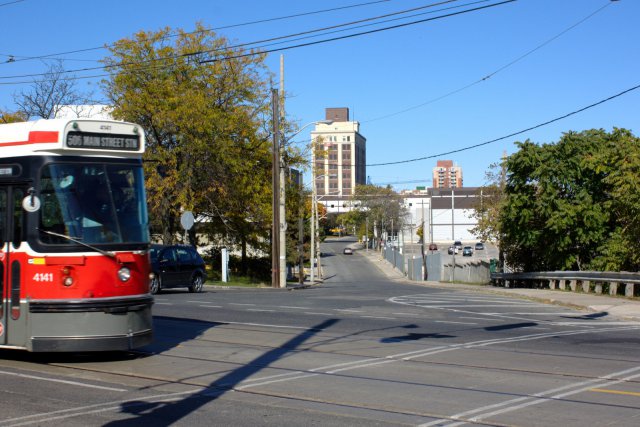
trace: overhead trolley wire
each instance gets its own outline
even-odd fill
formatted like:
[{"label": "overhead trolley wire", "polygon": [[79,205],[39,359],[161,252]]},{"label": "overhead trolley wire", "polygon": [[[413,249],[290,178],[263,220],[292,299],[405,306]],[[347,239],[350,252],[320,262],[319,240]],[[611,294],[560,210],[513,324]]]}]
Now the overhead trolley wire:
[{"label": "overhead trolley wire", "polygon": [[[210,29],[198,30],[185,33],[186,35],[203,33],[204,32],[211,32],[221,30],[277,21],[312,15],[326,13],[376,4],[389,2],[391,0],[378,0],[369,2],[331,8],[314,11],[295,14],[240,23],[211,28]],[[37,59],[55,59],[56,56],[100,50],[106,49],[114,46],[116,44],[113,43],[102,46],[55,53],[36,56],[20,56],[0,53],[0,55],[13,58],[12,62],[18,62]],[[171,34],[162,38],[162,40],[177,37],[179,34]],[[64,58],[59,59],[68,60]]]},{"label": "overhead trolley wire", "polygon": [[605,4],[590,14],[533,48],[506,64],[500,67],[494,71],[475,81],[459,88],[451,91],[432,99],[411,107],[406,108],[402,110],[382,116],[362,121],[362,123],[369,123],[389,118],[417,109],[436,102],[463,91],[488,80],[495,75],[520,61],[554,41],[578,26],[606,8],[612,4],[610,2]]},{"label": "overhead trolley wire", "polygon": [[618,93],[579,109],[536,125],[527,128],[507,135],[480,143],[454,150],[437,154],[422,157],[390,162],[366,164],[367,167],[385,166],[410,163],[434,158],[470,150],[519,135],[529,131],[534,130],[577,114],[605,103],[619,97],[636,90],[640,88],[640,84],[639,84]]},{"label": "overhead trolley wire", "polygon": [[[335,41],[399,28],[414,25],[445,18],[494,7],[517,1],[518,0],[504,0],[497,3],[473,8],[410,22],[357,33],[310,42],[266,50],[259,50],[207,60],[200,61],[201,64],[241,58],[249,56],[260,55]],[[141,62],[125,64],[117,64],[97,67],[93,67],[64,71],[65,74],[77,72],[101,70],[131,65],[143,64],[149,62],[157,62],[163,60],[168,60],[214,52],[221,49],[206,51],[200,51],[162,58],[157,58],[150,60]],[[15,78],[36,77],[45,76],[49,73],[37,73],[37,74],[6,76],[0,76],[0,80]],[[108,74],[100,74],[102,75],[66,77],[69,80],[75,80],[108,76]],[[277,39],[277,38],[256,42],[221,48],[226,50]],[[25,84],[32,83],[32,81],[14,81],[12,82],[0,82],[0,85],[15,84]],[[431,7],[460,0],[448,0],[442,2],[434,3],[427,7]],[[492,0],[481,0],[478,2],[487,2]],[[344,25],[353,25],[353,23],[341,24]],[[475,4],[479,1],[477,1],[469,4]],[[167,65],[160,65],[161,68]],[[289,35],[283,37],[293,37]]]}]

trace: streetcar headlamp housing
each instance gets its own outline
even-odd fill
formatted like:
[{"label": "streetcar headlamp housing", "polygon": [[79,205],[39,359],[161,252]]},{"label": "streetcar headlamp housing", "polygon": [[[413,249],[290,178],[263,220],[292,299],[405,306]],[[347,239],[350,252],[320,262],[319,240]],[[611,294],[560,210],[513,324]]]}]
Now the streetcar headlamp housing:
[{"label": "streetcar headlamp housing", "polygon": [[129,268],[127,267],[121,267],[118,271],[118,276],[119,280],[123,282],[127,282],[131,277],[131,272]]}]

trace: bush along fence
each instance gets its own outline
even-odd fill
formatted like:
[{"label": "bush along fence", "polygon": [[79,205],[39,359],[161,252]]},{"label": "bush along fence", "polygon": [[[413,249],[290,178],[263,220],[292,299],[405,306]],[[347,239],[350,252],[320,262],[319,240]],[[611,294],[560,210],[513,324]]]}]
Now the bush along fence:
[{"label": "bush along fence", "polygon": [[640,273],[632,272],[605,272],[583,271],[555,271],[551,272],[509,273],[490,273],[491,285],[507,287],[521,287],[566,290],[578,292],[601,294],[607,294],[613,296],[624,296],[629,298],[640,297]]}]

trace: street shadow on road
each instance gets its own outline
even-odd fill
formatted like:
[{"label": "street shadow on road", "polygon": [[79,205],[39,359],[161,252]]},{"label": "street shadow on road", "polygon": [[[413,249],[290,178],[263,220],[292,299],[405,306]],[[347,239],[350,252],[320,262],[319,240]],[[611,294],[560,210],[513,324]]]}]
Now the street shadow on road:
[{"label": "street shadow on road", "polygon": [[608,316],[610,314],[609,313],[605,311],[606,312],[599,312],[587,314],[580,316],[560,316],[563,318],[567,318],[581,320],[593,320]]},{"label": "street shadow on road", "polygon": [[12,350],[0,350],[0,358],[42,364],[61,363],[78,364],[125,361],[148,357],[152,355],[161,353],[178,346],[184,342],[197,338],[203,332],[217,326],[224,325],[224,323],[203,321],[194,319],[177,318],[162,316],[153,316],[154,338],[152,344],[130,351],[105,351],[83,352],[51,352],[35,353]]},{"label": "street shadow on road", "polygon": [[534,322],[521,322],[523,323],[518,323],[501,325],[486,327],[485,326],[484,330],[489,331],[497,331],[517,329],[522,328],[538,326],[538,323]]},{"label": "street shadow on road", "polygon": [[295,351],[306,341],[312,337],[337,323],[339,319],[328,319],[313,327],[309,328],[278,347],[268,351],[253,360],[221,377],[202,390],[175,401],[159,403],[155,402],[129,401],[121,404],[121,412],[134,416],[126,419],[115,421],[105,424],[107,426],[158,425],[171,425],[175,423],[231,390],[243,381],[281,359],[289,353]]},{"label": "street shadow on road", "polygon": [[[455,336],[451,335],[436,333],[410,333],[401,336],[391,337],[387,337],[380,340],[380,342],[385,343],[394,343],[408,341],[414,341],[424,339],[434,339],[451,338],[455,338]],[[410,325],[401,326],[406,329],[418,328],[418,325],[414,324],[408,324]]]}]

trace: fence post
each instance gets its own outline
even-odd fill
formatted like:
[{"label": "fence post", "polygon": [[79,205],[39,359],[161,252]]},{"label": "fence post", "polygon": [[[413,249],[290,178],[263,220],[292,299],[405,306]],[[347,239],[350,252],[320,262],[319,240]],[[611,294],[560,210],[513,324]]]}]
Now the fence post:
[{"label": "fence post", "polygon": [[609,294],[612,295],[617,295],[618,289],[618,285],[620,285],[616,282],[611,282],[609,285]]},{"label": "fence post", "polygon": [[633,297],[634,295],[634,290],[635,284],[631,283],[627,283],[625,286],[625,296],[628,297]]},{"label": "fence post", "polygon": [[570,279],[569,284],[571,291],[576,292],[577,288],[577,281],[575,280],[571,280]]}]

